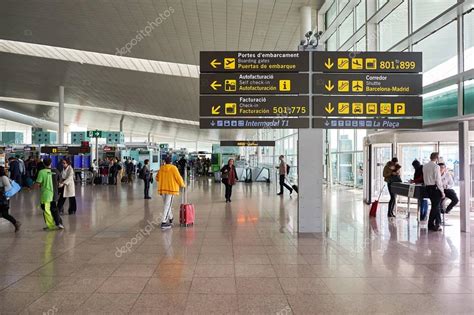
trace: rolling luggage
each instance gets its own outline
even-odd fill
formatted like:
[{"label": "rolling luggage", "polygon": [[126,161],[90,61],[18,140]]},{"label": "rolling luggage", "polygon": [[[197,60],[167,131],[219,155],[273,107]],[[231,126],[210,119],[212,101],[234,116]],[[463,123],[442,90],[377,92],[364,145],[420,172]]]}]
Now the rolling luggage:
[{"label": "rolling luggage", "polygon": [[292,187],[293,191],[296,191],[294,192],[299,193],[298,185],[294,184],[291,183],[288,179],[289,178],[285,178],[286,182]]},{"label": "rolling luggage", "polygon": [[379,194],[378,199],[373,202],[370,208],[369,216],[372,217],[376,217],[376,215],[379,203],[380,198],[385,186],[386,185],[384,185],[381,190]]},{"label": "rolling luggage", "polygon": [[187,195],[186,188],[184,188],[183,191],[182,198],[182,202],[180,206],[180,213],[179,217],[180,225],[188,227],[186,226],[192,225],[194,224],[195,216],[195,208],[193,204],[191,204],[187,203]]}]

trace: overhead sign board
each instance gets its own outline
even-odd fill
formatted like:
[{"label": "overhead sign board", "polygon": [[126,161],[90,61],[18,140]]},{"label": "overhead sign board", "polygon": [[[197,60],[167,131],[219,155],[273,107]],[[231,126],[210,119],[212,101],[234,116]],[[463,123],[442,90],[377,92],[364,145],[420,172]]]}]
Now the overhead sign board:
[{"label": "overhead sign board", "polygon": [[414,96],[313,96],[313,116],[342,116],[355,117],[359,116],[374,117],[411,117],[422,116],[422,97]]},{"label": "overhead sign board", "polygon": [[87,136],[90,138],[102,138],[102,131],[98,130],[90,130],[92,131],[87,131]]},{"label": "overhead sign board", "polygon": [[235,118],[237,119],[219,118],[214,119],[212,118],[200,118],[200,128],[203,129],[288,129],[309,128],[309,118]]},{"label": "overhead sign board", "polygon": [[368,118],[364,119],[354,118],[313,118],[313,128],[336,129],[422,129],[422,119],[398,119]]},{"label": "overhead sign board", "polygon": [[317,72],[350,72],[391,73],[396,72],[411,73],[417,73],[422,72],[422,52],[313,52],[313,70]]},{"label": "overhead sign board", "polygon": [[200,116],[225,116],[229,117],[260,116],[264,117],[269,116],[309,116],[309,96],[263,96],[253,95],[251,96],[200,96]]},{"label": "overhead sign board", "polygon": [[254,141],[244,140],[242,141],[221,141],[220,144],[221,147],[227,147],[225,146],[236,147],[263,147],[261,146],[274,147],[275,145],[275,141]]},{"label": "overhead sign board", "polygon": [[200,73],[233,72],[309,72],[309,53],[301,51],[228,51],[202,51],[200,54]]},{"label": "overhead sign board", "polygon": [[90,152],[90,147],[76,146],[44,146],[42,147],[41,148],[41,153],[47,154],[60,155],[72,155],[85,154],[89,154]]},{"label": "overhead sign board", "polygon": [[200,75],[200,93],[203,94],[308,94],[308,74],[284,73],[230,73],[210,74],[204,73]]},{"label": "overhead sign board", "polygon": [[361,74],[349,73],[351,74],[314,74],[313,81],[313,94],[319,94],[332,95],[336,94],[357,95],[418,95],[422,94],[422,74],[387,74],[383,73]]}]

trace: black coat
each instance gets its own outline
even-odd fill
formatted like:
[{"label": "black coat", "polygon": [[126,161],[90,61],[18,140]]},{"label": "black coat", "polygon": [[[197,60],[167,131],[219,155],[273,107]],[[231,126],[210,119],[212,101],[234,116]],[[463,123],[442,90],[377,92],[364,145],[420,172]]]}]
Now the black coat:
[{"label": "black coat", "polygon": [[[230,172],[230,166],[228,165],[224,165],[221,170],[222,175],[223,173],[222,180],[225,183],[227,183],[228,179],[228,177],[225,177],[225,174]],[[235,181],[238,181],[238,177],[235,166],[233,164],[232,168],[234,172],[235,176]]]}]

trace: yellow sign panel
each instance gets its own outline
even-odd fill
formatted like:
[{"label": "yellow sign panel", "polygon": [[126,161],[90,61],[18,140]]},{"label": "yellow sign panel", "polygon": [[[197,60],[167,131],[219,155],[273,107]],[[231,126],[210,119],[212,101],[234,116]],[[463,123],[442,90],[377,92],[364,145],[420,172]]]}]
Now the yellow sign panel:
[{"label": "yellow sign panel", "polygon": [[355,92],[363,92],[364,88],[363,85],[364,85],[363,81],[359,80],[353,80],[352,83],[352,91]]},{"label": "yellow sign panel", "polygon": [[349,114],[350,112],[350,104],[348,103],[338,103],[338,110],[339,114]]},{"label": "yellow sign panel", "polygon": [[366,58],[365,62],[365,66],[367,70],[376,70],[377,68],[377,59],[375,58]]},{"label": "yellow sign panel", "polygon": [[345,80],[339,80],[338,83],[338,91],[341,92],[348,92],[349,90],[349,81]]},{"label": "yellow sign panel", "polygon": [[404,115],[406,113],[405,104],[406,103],[394,103],[394,114],[399,115]]},{"label": "yellow sign panel", "polygon": [[364,108],[364,103],[352,103],[352,114],[359,115],[363,114]]},{"label": "yellow sign panel", "polygon": [[287,92],[287,91],[291,91],[291,80],[279,80],[279,90]]},{"label": "yellow sign panel", "polygon": [[227,79],[229,80],[225,80],[225,91],[228,92],[235,92],[236,90],[236,80],[235,80]]},{"label": "yellow sign panel", "polygon": [[376,103],[367,103],[366,106],[366,113],[370,115],[376,115],[378,111],[378,104]]},{"label": "yellow sign panel", "polygon": [[235,69],[236,65],[235,58],[224,58],[224,69]]},{"label": "yellow sign panel", "polygon": [[352,69],[357,70],[359,70],[363,69],[363,59],[361,58],[352,58]]},{"label": "yellow sign panel", "polygon": [[235,103],[225,103],[225,114],[228,115],[236,115],[237,113],[237,104]]},{"label": "yellow sign panel", "polygon": [[347,58],[338,58],[338,69],[349,69],[349,59]]},{"label": "yellow sign panel", "polygon": [[383,115],[387,115],[391,114],[391,103],[380,103],[380,114]]}]

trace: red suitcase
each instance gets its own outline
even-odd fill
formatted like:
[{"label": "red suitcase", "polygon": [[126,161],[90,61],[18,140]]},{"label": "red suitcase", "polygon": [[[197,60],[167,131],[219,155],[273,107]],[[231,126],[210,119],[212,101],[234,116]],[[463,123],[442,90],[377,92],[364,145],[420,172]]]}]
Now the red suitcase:
[{"label": "red suitcase", "polygon": [[374,201],[371,205],[369,216],[372,217],[376,217],[377,209],[378,209],[379,201],[380,198],[382,193],[385,186],[386,185],[384,185],[381,190],[379,194],[378,199]]},{"label": "red suitcase", "polygon": [[180,206],[180,225],[183,226],[187,226],[192,225],[194,224],[195,216],[195,208],[193,204],[191,204],[187,203],[187,196],[186,189],[185,187],[182,196],[182,202]]}]

